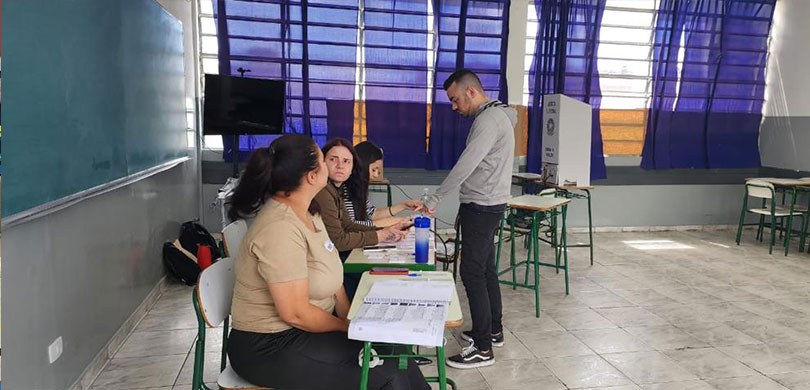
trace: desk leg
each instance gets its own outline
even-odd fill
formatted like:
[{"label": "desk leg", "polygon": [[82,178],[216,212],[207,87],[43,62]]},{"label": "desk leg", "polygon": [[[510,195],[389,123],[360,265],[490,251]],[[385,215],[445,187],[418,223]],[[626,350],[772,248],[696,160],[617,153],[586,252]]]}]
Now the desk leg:
[{"label": "desk leg", "polygon": [[592,219],[591,196],[590,191],[586,189],[582,190],[585,192],[587,197],[588,211],[589,244],[590,254],[590,265],[593,266],[593,250],[594,252],[593,245],[593,232]]},{"label": "desk leg", "polygon": [[[539,318],[540,311],[540,307],[539,264],[539,238],[538,233],[539,229],[538,224],[537,212],[533,212],[532,217],[531,237],[533,248],[534,283],[535,298],[536,314],[536,318]],[[527,266],[530,260],[527,257]]]},{"label": "desk leg", "polygon": [[533,251],[539,251],[539,235],[537,232],[539,231],[539,227],[535,230],[533,230],[537,223],[537,212],[532,212],[532,227],[530,231],[528,243],[527,254],[526,260],[524,266],[524,280],[523,285],[528,285],[530,269],[530,264],[532,256]]},{"label": "desk leg", "polygon": [[558,222],[557,218],[559,213],[554,209],[547,214],[550,222],[551,230],[551,235],[552,247],[554,251],[555,257],[555,273],[559,274],[560,263],[560,259],[562,254],[560,250],[560,237],[558,234]]},{"label": "desk leg", "polygon": [[439,386],[440,390],[446,390],[447,386],[446,369],[445,352],[444,347],[445,346],[441,345],[437,347],[437,367],[439,379]]},{"label": "desk leg", "polygon": [[368,380],[369,374],[370,356],[371,342],[364,342],[363,357],[363,362],[362,366],[361,377],[360,390],[366,390],[368,385]]},{"label": "desk leg", "polygon": [[569,282],[568,263],[567,230],[566,225],[567,209],[567,205],[562,205],[562,220],[560,238],[561,248],[564,258],[564,271],[565,283],[566,295],[569,295]]},{"label": "desk leg", "polygon": [[789,214],[787,218],[787,232],[785,235],[784,245],[785,247],[785,256],[787,256],[789,251],[790,241],[792,231],[793,215],[794,209],[796,202],[797,195],[797,191],[795,187],[793,187],[792,190],[791,204],[789,210]]},{"label": "desk leg", "polygon": [[391,186],[389,183],[387,186],[386,184],[387,190],[387,199],[388,207],[391,207],[392,205],[392,197]]},{"label": "desk leg", "polygon": [[503,231],[505,216],[507,214],[503,214],[499,224],[498,234],[498,238],[497,251],[495,255],[495,261],[496,275],[499,270],[499,264],[501,255]]},{"label": "desk leg", "polygon": [[515,255],[516,251],[515,244],[515,235],[514,220],[510,225],[510,243],[511,247],[510,256],[510,266],[512,273],[512,286],[513,290],[516,290],[516,280],[515,259]]}]

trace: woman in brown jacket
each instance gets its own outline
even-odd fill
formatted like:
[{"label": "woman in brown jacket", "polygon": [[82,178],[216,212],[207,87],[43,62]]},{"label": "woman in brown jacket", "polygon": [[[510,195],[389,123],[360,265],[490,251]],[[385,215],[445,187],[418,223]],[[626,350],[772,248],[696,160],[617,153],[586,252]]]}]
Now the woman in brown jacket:
[{"label": "woman in brown jacket", "polygon": [[[401,240],[406,232],[401,230],[406,226],[401,223],[382,229],[372,226],[366,226],[353,222],[346,209],[340,194],[340,185],[350,185],[346,182],[353,175],[359,177],[363,175],[357,154],[351,144],[347,140],[339,143],[328,143],[329,149],[323,148],[323,152],[329,172],[329,180],[325,188],[318,193],[313,201],[319,209],[328,234],[330,238],[339,252],[341,260],[345,261],[351,250],[377,244],[381,242],[395,242]],[[344,274],[344,286],[351,300],[359,282],[359,274]]]}]

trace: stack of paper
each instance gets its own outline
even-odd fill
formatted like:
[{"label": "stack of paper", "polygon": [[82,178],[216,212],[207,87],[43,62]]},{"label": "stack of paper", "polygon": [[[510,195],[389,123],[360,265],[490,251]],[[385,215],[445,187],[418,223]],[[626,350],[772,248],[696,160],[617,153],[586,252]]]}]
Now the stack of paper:
[{"label": "stack of paper", "polygon": [[454,286],[451,281],[395,280],[385,280],[374,283],[364,300],[360,309],[351,322],[348,335],[350,339],[367,341],[429,346],[440,346],[443,341],[444,326]]}]

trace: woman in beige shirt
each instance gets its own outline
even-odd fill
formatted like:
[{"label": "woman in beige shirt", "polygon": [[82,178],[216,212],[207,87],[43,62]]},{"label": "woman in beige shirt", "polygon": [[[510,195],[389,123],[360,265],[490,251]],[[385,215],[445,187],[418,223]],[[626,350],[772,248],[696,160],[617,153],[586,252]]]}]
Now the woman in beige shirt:
[{"label": "woman in beige shirt", "polygon": [[[233,328],[228,339],[228,354],[233,368],[240,376],[259,386],[290,389],[356,389],[359,385],[361,370],[357,359],[363,343],[347,339],[349,302],[342,285],[342,265],[312,200],[326,185],[328,173],[321,152],[311,138],[298,135],[286,135],[277,139],[267,148],[258,149],[252,154],[232,199],[229,215],[232,220],[256,216],[243,241],[235,265],[235,283],[232,307]],[[398,370],[397,364],[385,364],[370,370],[369,389],[430,389],[418,368],[411,360],[407,370]]]}]

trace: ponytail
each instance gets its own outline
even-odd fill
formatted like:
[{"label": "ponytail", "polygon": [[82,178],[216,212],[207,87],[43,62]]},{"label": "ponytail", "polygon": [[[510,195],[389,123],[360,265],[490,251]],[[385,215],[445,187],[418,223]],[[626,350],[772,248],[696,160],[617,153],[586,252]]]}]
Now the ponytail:
[{"label": "ponytail", "polygon": [[317,169],[321,166],[318,160],[317,146],[311,138],[300,135],[284,135],[273,141],[269,147],[261,148],[254,151],[249,158],[247,165],[231,198],[229,204],[228,218],[233,221],[240,219],[253,217],[269,198],[279,192],[283,192],[287,196],[299,187],[302,179],[309,172]]},{"label": "ponytail", "polygon": [[270,147],[256,149],[250,156],[248,163],[230,200],[230,208],[228,212],[228,218],[233,221],[254,216],[258,210],[265,202],[270,197],[275,193],[272,186],[273,166],[274,153],[272,153]]}]

